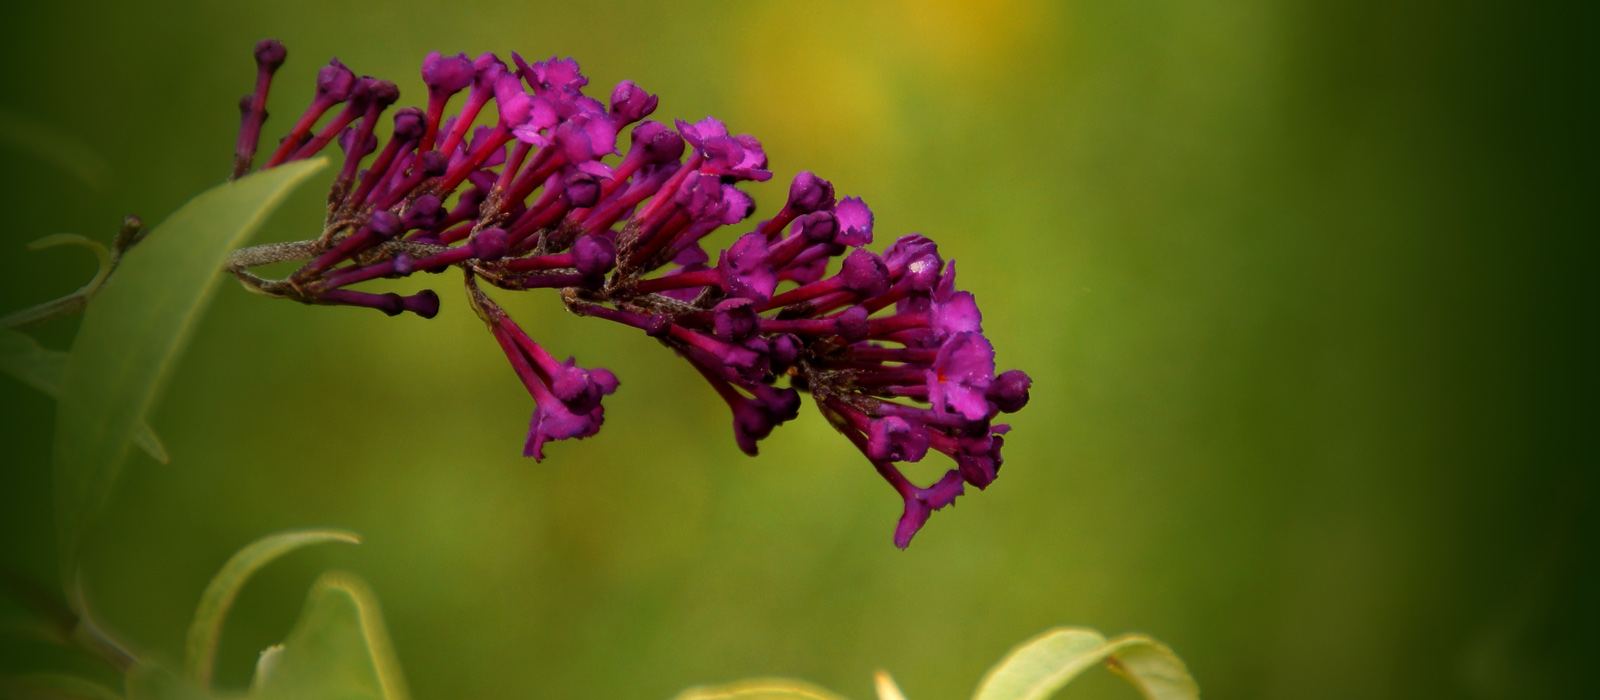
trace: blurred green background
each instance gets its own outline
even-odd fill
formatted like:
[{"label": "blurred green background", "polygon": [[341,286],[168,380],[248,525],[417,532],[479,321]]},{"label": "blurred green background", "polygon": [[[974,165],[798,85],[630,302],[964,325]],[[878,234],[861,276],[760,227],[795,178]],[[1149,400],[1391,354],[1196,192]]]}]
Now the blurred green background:
[{"label": "blurred green background", "polygon": [[[173,456],[165,468],[136,453],[86,565],[89,596],[103,619],[142,648],[176,658],[200,588],[233,550],[270,531],[323,524],[362,532],[364,545],[304,551],[267,570],[246,589],[223,640],[219,680],[242,686],[259,650],[286,634],[316,573],[337,566],[366,576],[380,598],[415,697],[663,698],[688,685],[759,675],[796,676],[866,699],[873,668],[889,668],[914,700],[960,699],[1012,644],[1055,624],[1148,632],[1174,646],[1212,698],[1563,697],[1593,635],[1591,371],[1577,347],[1591,330],[1578,239],[1592,235],[1593,136],[1585,136],[1593,23],[1556,6],[1361,2],[1088,2],[916,0],[708,3],[37,2],[8,8],[0,45],[6,130],[0,160],[9,223],[0,232],[0,312],[68,293],[93,273],[80,250],[24,251],[25,241],[64,230],[108,240],[123,213],[155,222],[227,173],[254,40],[271,35],[291,49],[271,100],[270,140],[309,99],[314,71],[330,56],[401,85],[405,105],[424,99],[417,66],[427,50],[578,57],[597,96],[625,77],[662,94],[658,118],[716,116],[764,141],[778,177],[752,191],[771,213],[796,169],[813,169],[875,208],[879,245],[912,230],[935,237],[981,302],[1002,365],[1034,376],[1033,403],[1016,417],[1001,480],[935,517],[906,553],[889,543],[900,502],[809,405],[748,460],[735,449],[725,408],[686,365],[640,334],[566,315],[552,294],[498,295],[553,353],[612,368],[623,382],[597,438],[552,446],[541,465],[519,456],[531,403],[451,278],[429,278],[446,300],[434,321],[264,300],[225,282],[152,421]],[[48,468],[54,405],[0,376],[5,419],[0,531],[4,565],[52,582]],[[98,153],[92,186],[28,152],[40,123]],[[259,242],[315,235],[323,196],[312,185],[276,214]],[[5,634],[0,672],[84,666],[69,655]],[[1132,698],[1134,692],[1101,673],[1065,697]],[[76,320],[38,330],[47,346],[68,346]]]}]

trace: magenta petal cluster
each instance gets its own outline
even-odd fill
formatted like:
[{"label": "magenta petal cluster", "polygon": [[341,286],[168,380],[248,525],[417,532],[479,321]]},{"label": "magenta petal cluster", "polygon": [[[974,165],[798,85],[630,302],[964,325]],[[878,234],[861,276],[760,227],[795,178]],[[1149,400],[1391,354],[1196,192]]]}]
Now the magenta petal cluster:
[{"label": "magenta petal cluster", "polygon": [[[971,486],[986,489],[997,477],[1007,426],[993,421],[1026,405],[1032,380],[1020,370],[999,371],[974,295],[955,287],[955,263],[942,258],[934,241],[912,233],[874,253],[874,213],[860,197],[837,197],[832,184],[808,171],[794,175],[784,205],[769,218],[748,224],[756,204],[740,185],[772,178],[763,144],[711,117],[668,125],[650,120],[659,98],[629,80],[614,86],[605,102],[583,94],[588,82],[573,59],[526,60],[434,52],[421,61],[426,105],[397,109],[384,137],[383,115],[400,97],[393,83],[357,75],[336,59],[318,72],[315,96],[266,160],[264,168],[310,157],[337,143],[345,159],[329,195],[327,222],[305,265],[269,293],[313,304],[359,306],[432,318],[440,300],[431,289],[409,296],[363,292],[350,287],[374,279],[464,269],[470,299],[535,404],[523,454],[542,460],[552,442],[595,436],[604,421],[603,399],[619,387],[612,372],[557,360],[515,323],[478,285],[506,290],[553,289],[572,312],[632,327],[673,350],[693,367],[729,407],[737,447],[751,455],[776,427],[798,416],[801,393],[808,393],[831,424],[851,441],[904,502],[893,542],[904,549],[929,518]],[[257,89],[243,100],[234,176],[251,171],[273,76],[287,52],[270,39],[256,46]],[[915,486],[896,465],[939,453],[955,465],[929,487]],[[727,248],[707,250],[716,234]]]}]

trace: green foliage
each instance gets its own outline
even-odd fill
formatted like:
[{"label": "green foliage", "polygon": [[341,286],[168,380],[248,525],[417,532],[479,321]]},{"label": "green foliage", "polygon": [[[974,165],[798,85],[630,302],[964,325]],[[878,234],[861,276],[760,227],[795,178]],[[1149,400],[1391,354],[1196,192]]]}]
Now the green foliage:
[{"label": "green foliage", "polygon": [[264,653],[252,684],[252,697],[264,700],[407,700],[409,696],[375,598],[362,580],[347,573],[331,572],[323,575],[313,588],[302,615],[283,644]]},{"label": "green foliage", "polygon": [[278,168],[207,190],[173,214],[142,243],[128,252],[119,269],[97,294],[87,311],[61,377],[54,458],[57,525],[63,581],[71,576],[83,535],[106,501],[129,442],[133,442],[174,361],[194,327],[229,251],[243,242],[294,187],[322,167],[326,161],[319,159]]},{"label": "green foliage", "polygon": [[356,544],[360,541],[356,534],[335,530],[305,530],[281,533],[260,539],[236,553],[210,582],[204,592],[189,630],[186,647],[185,670],[187,678],[209,688],[223,622],[233,602],[248,579],[258,570],[275,559],[301,547],[324,542],[344,542]]},{"label": "green foliage", "polygon": [[1103,662],[1135,686],[1150,700],[1179,700],[1199,697],[1198,687],[1181,661],[1164,645],[1143,635],[1125,635],[1110,641],[1094,630],[1068,627],[1051,630],[1019,645],[985,675],[973,700],[1045,700],[1090,667]]},{"label": "green foliage", "polygon": [[[66,368],[68,353],[43,348],[30,336],[8,328],[0,328],[0,370],[55,399],[59,399],[61,388],[61,380]],[[168,463],[169,457],[164,447],[150,427],[141,420],[135,431],[133,441],[153,459],[162,464]]]},{"label": "green foliage", "polygon": [[844,700],[842,697],[827,690],[804,682],[787,679],[750,679],[733,683],[710,686],[701,686],[688,689],[676,696],[674,700]]},{"label": "green foliage", "polygon": [[[1102,663],[1132,684],[1149,700],[1198,700],[1200,691],[1181,660],[1165,646],[1143,635],[1125,635],[1110,641],[1092,629],[1067,627],[1050,630],[1017,646],[986,674],[972,700],[1046,700],[1087,669]],[[802,682],[784,679],[755,679],[722,685],[691,688],[678,695],[674,700],[843,700],[832,692]],[[879,700],[907,700],[888,672],[879,671],[874,681]]]}]

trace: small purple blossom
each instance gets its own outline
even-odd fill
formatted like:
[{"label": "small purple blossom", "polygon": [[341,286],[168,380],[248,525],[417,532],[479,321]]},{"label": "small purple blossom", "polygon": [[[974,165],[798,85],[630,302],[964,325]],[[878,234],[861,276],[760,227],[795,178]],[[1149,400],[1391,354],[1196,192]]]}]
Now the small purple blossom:
[{"label": "small purple blossom", "polygon": [[[523,453],[541,461],[552,443],[595,436],[604,422],[604,402],[620,385],[610,370],[555,359],[478,286],[482,282],[507,291],[553,288],[569,310],[638,330],[683,357],[728,406],[736,447],[751,456],[775,428],[797,417],[804,392],[903,500],[893,542],[904,549],[935,511],[952,504],[968,484],[984,490],[998,477],[1007,427],[992,419],[1026,407],[1032,380],[1019,369],[999,372],[974,294],[955,287],[955,267],[926,236],[906,235],[873,253],[874,212],[858,197],[837,197],[832,183],[806,170],[793,176],[784,205],[769,219],[747,224],[756,202],[740,185],[771,178],[766,150],[754,136],[731,133],[721,120],[676,121],[676,131],[650,119],[660,100],[628,80],[615,86],[606,104],[582,93],[589,82],[572,58],[529,62],[512,53],[513,69],[492,52],[474,58],[433,52],[421,61],[427,106],[395,110],[391,135],[380,139],[379,121],[400,96],[394,84],[357,75],[336,60],[318,72],[315,96],[263,167],[309,158],[337,141],[346,158],[329,196],[328,221],[321,236],[307,243],[311,258],[286,280],[265,280],[234,270],[255,291],[312,304],[359,307],[432,318],[439,310],[439,295],[427,289],[408,296],[352,289],[365,281],[464,268],[469,299],[534,403]],[[266,40],[256,46],[257,85],[244,100],[233,175],[248,173],[258,144],[271,80],[287,54],[280,43]],[[895,465],[926,460],[936,453],[954,463],[932,486],[917,487]],[[492,102],[493,126],[473,127]],[[617,137],[629,129],[627,153],[618,157]],[[732,233],[718,251],[713,236]]]}]

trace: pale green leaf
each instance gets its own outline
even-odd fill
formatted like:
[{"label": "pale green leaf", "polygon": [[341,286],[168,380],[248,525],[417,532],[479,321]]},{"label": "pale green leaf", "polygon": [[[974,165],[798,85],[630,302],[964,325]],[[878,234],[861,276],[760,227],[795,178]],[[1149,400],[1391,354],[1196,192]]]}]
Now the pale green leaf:
[{"label": "pale green leaf", "polygon": [[62,379],[55,447],[55,467],[58,531],[62,546],[60,561],[65,578],[75,569],[79,543],[106,500],[129,445],[203,310],[230,250],[243,243],[293,188],[326,164],[325,158],[280,166],[206,191],[182,207],[123,257],[116,274],[101,288],[87,309]]},{"label": "pale green leaf", "polygon": [[150,665],[137,665],[129,670],[125,681],[127,700],[213,700],[213,696],[195,684],[162,667]]},{"label": "pale green leaf", "polygon": [[841,696],[812,684],[789,679],[759,678],[719,685],[693,687],[678,694],[674,700],[845,700]]},{"label": "pale green leaf", "polygon": [[975,700],[1045,700],[1090,667],[1104,663],[1121,675],[1152,700],[1189,700],[1199,698],[1199,689],[1182,662],[1168,648],[1152,639],[1138,635],[1127,635],[1109,641],[1097,631],[1084,628],[1057,628],[1026,641],[1013,650],[984,677],[975,695]]},{"label": "pale green leaf", "polygon": [[408,691],[396,660],[376,601],[364,583],[353,575],[333,572],[321,576],[310,594],[305,609],[278,652],[265,653],[252,686],[252,697],[261,700],[408,700]]},{"label": "pale green leaf", "polygon": [[906,700],[905,696],[888,672],[884,670],[880,670],[875,673],[875,689],[878,696],[879,700]]},{"label": "pale green leaf", "polygon": [[116,692],[97,683],[80,677],[56,673],[36,673],[17,677],[0,677],[0,700],[123,700]]},{"label": "pale green leaf", "polygon": [[[0,370],[54,399],[60,398],[61,378],[65,370],[68,353],[43,348],[30,336],[12,329],[0,328]],[[141,420],[134,433],[133,440],[143,450],[159,463],[169,464],[169,457],[162,443],[147,424]]]},{"label": "pale green leaf", "polygon": [[258,540],[235,553],[225,564],[204,590],[189,630],[186,645],[185,670],[187,677],[206,689],[210,687],[215,658],[223,624],[230,607],[249,578],[262,567],[279,557],[303,546],[327,542],[359,543],[359,537],[353,533],[337,530],[302,530],[275,534]]},{"label": "pale green leaf", "polygon": [[61,382],[66,366],[68,353],[43,348],[29,335],[7,328],[0,328],[0,370],[11,375],[23,383],[53,398],[60,398]]}]

